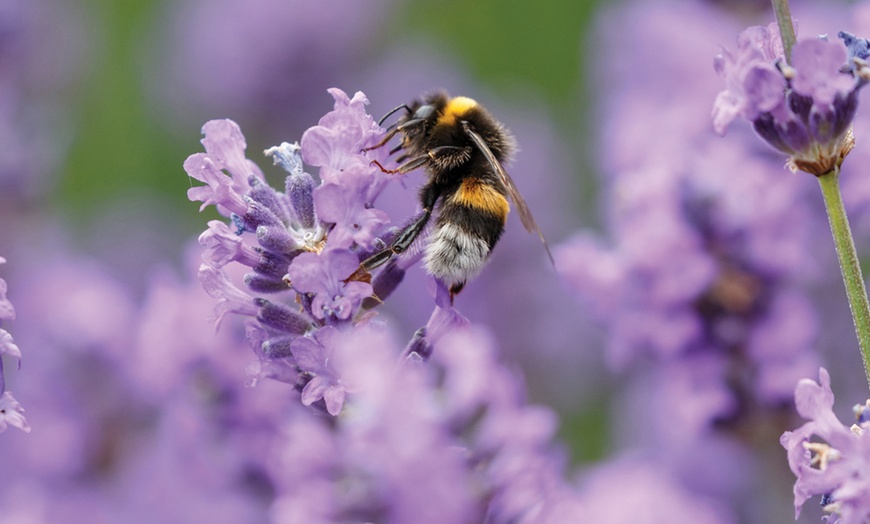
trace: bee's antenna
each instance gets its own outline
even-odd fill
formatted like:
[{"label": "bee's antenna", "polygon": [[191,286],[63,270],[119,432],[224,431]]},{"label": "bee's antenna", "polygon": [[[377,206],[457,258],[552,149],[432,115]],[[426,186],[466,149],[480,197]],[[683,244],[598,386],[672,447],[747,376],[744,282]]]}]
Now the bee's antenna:
[{"label": "bee's antenna", "polygon": [[383,122],[392,115],[399,111],[399,110],[404,109],[410,114],[412,110],[405,103],[396,107],[391,110],[386,114],[378,121],[378,126],[382,126]]}]

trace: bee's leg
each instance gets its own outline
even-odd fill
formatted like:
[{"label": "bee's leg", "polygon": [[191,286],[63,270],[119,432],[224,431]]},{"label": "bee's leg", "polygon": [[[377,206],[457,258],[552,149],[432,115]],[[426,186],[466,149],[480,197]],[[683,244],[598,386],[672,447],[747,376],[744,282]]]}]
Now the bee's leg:
[{"label": "bee's leg", "polygon": [[390,128],[384,136],[382,140],[372,146],[367,147],[360,150],[361,152],[365,152],[380,148],[386,144],[394,136],[399,132],[399,127],[395,126]]},{"label": "bee's leg", "polygon": [[470,159],[472,152],[472,147],[454,146],[445,145],[436,147],[429,150],[426,154],[431,162],[439,169],[451,169],[465,163]]},{"label": "bee's leg", "polygon": [[349,277],[345,281],[361,280],[372,270],[384,264],[394,255],[401,254],[409,248],[417,237],[423,231],[431,216],[431,208],[425,208],[422,212],[412,219],[413,220],[399,232],[388,247],[380,251],[375,253],[362,261],[358,269]]},{"label": "bee's leg", "polygon": [[458,282],[451,285],[449,289],[450,297],[450,302],[452,306],[453,300],[456,295],[463,289],[465,285],[465,281],[461,282]]},{"label": "bee's leg", "polygon": [[427,163],[430,159],[428,155],[421,155],[405,162],[393,170],[386,169],[378,160],[372,160],[371,164],[375,165],[383,172],[389,174],[405,174]]},{"label": "bee's leg", "polygon": [[[398,125],[390,126],[381,141],[374,145],[361,149],[361,153],[379,148],[386,144],[390,139],[398,133],[406,130],[407,128],[416,126],[422,124],[425,120],[418,118],[417,119],[409,120]],[[400,105],[399,109],[401,109]]]},{"label": "bee's leg", "polygon": [[401,104],[391,110],[381,118],[378,122],[379,126],[383,125],[384,121],[389,117],[403,108],[409,115],[411,112],[411,108],[405,104]]},{"label": "bee's leg", "polygon": [[470,158],[471,152],[471,147],[451,146],[446,145],[433,148],[423,154],[406,161],[393,170],[387,170],[378,160],[372,160],[372,164],[378,166],[381,171],[388,174],[404,174],[424,165],[431,162],[443,168],[451,168],[466,162]]}]

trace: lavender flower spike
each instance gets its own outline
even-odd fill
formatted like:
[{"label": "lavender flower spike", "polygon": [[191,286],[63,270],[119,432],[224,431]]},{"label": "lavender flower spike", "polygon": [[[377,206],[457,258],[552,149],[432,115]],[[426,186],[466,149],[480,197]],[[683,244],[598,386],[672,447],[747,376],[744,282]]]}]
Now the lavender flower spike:
[{"label": "lavender flower spike", "polygon": [[795,401],[798,413],[809,422],[792,432],[785,432],[779,441],[787,451],[789,466],[797,478],[794,488],[794,501],[797,518],[803,504],[813,495],[821,495],[825,511],[835,515],[827,522],[866,523],[870,517],[870,430],[870,424],[866,415],[870,401],[864,406],[856,406],[857,423],[848,427],[841,423],[833,412],[834,396],[831,390],[829,373],[822,367],[818,384],[808,378],[798,382],[795,393]]},{"label": "lavender flower spike", "polygon": [[[357,333],[367,316],[358,314],[364,300],[373,294],[372,283],[352,278],[364,257],[385,244],[384,237],[390,234],[388,214],[374,207],[374,201],[384,187],[395,179],[376,165],[390,162],[384,150],[364,150],[381,139],[385,132],[364,109],[367,101],[362,92],[350,97],[341,90],[331,89],[334,107],[296,143],[284,142],[263,152],[285,171],[283,187],[276,190],[245,155],[245,138],[236,124],[228,120],[210,121],[203,127],[205,152],[191,155],[184,165],[189,174],[207,185],[191,188],[189,198],[213,205],[230,217],[229,222],[211,221],[199,240],[206,248],[198,276],[203,287],[217,302],[214,315],[219,323],[228,313],[245,317],[247,338],[260,362],[248,368],[251,385],[266,377],[290,384],[299,391],[301,403],[337,417],[343,411],[348,382],[334,368],[332,356],[339,342]],[[231,279],[240,264],[249,270],[241,285]],[[306,172],[303,160],[317,169],[318,180]]]},{"label": "lavender flower spike", "polygon": [[766,27],[750,27],[739,36],[737,52],[733,53],[726,49],[714,60],[714,67],[727,86],[715,100],[712,115],[716,131],[722,135],[736,117],[741,116],[750,121],[758,134],[773,147],[789,155],[790,168],[821,176],[840,166],[845,157],[854,146],[851,124],[857,110],[857,91],[867,83],[869,71],[861,56],[863,40],[846,33],[840,33],[850,52],[840,43],[830,42],[825,39],[808,39],[797,42],[792,50],[792,64],[786,64],[781,47],[777,45],[779,34],[775,24]]},{"label": "lavender flower spike", "polygon": [[[9,425],[14,426],[26,432],[30,432],[30,427],[22,414],[24,410],[9,391],[5,391],[5,383],[2,357],[6,355],[16,359],[20,368],[21,356],[20,350],[13,340],[11,335],[5,330],[0,328],[0,433],[4,432]],[[14,307],[6,297],[7,285],[4,279],[0,278],[0,327],[5,320],[15,319]],[[6,262],[5,258],[0,257],[0,265]]]}]

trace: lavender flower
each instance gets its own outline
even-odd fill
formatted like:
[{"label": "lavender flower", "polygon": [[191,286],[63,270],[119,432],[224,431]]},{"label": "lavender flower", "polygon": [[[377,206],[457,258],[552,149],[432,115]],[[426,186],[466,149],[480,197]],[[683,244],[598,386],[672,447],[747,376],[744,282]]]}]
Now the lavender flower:
[{"label": "lavender flower", "polygon": [[[4,355],[16,359],[20,369],[21,355],[20,350],[13,340],[11,335],[4,329],[0,328],[0,395],[0,434],[10,425],[16,427],[25,432],[30,432],[30,427],[23,415],[24,410],[19,403],[5,387],[3,360]],[[5,320],[13,320],[15,316],[15,311],[13,306],[6,296],[7,290],[6,280],[0,278],[0,327]],[[0,264],[4,264],[6,260],[0,256]]]},{"label": "lavender flower", "polygon": [[[394,178],[373,165],[373,160],[386,165],[388,151],[362,151],[378,141],[384,132],[365,111],[366,98],[359,92],[352,99],[339,89],[331,89],[335,108],[304,134],[300,145],[286,143],[265,152],[288,173],[283,192],[268,186],[260,170],[244,156],[245,140],[237,126],[230,121],[212,121],[204,126],[206,152],[190,156],[184,166],[191,176],[207,184],[189,190],[189,198],[214,206],[230,217],[232,226],[214,220],[199,241],[207,247],[199,274],[204,288],[218,303],[214,313],[219,324],[228,313],[248,317],[248,339],[262,363],[251,369],[251,384],[267,377],[291,383],[300,390],[304,405],[317,404],[333,415],[338,415],[345,400],[344,380],[335,373],[331,363],[336,344],[343,336],[337,329],[354,331],[362,303],[375,289],[370,281],[350,280],[364,255],[385,245],[383,238],[389,221],[386,213],[373,207],[374,200]],[[240,265],[253,270],[244,276],[244,286],[232,282],[225,269]],[[304,171],[303,162],[319,168],[320,184],[316,186],[313,177]],[[404,270],[395,265],[384,275],[401,279]],[[392,289],[376,281],[381,300]],[[245,234],[253,233],[256,244],[245,242]]]},{"label": "lavender flower", "polygon": [[333,323],[347,320],[359,307],[363,299],[371,295],[372,287],[370,283],[355,281],[341,282],[357,269],[360,261],[357,255],[346,249],[338,248],[325,251],[319,255],[312,253],[304,253],[294,258],[289,267],[287,274],[292,287],[299,293],[311,296],[311,313],[319,320],[331,319]]},{"label": "lavender flower", "polygon": [[[203,128],[205,152],[192,155],[185,161],[184,169],[192,177],[208,185],[193,187],[188,191],[188,197],[192,200],[198,200],[203,202],[201,210],[210,205],[216,205],[221,214],[228,215],[232,213],[243,216],[247,210],[247,204],[242,197],[250,190],[249,176],[263,177],[262,173],[256,165],[245,158],[244,153],[246,144],[239,128],[234,122],[227,120],[215,120],[207,123]],[[224,176],[223,171],[229,172],[230,177]]]},{"label": "lavender flower", "polygon": [[797,478],[794,488],[794,500],[796,517],[800,515],[801,507],[812,496],[821,494],[825,511],[832,514],[828,522],[841,522],[845,524],[866,522],[870,515],[870,482],[868,478],[870,454],[870,424],[866,415],[870,405],[870,400],[864,405],[856,405],[854,410],[857,421],[849,427],[842,424],[833,411],[834,397],[830,385],[830,376],[823,367],[819,373],[819,383],[806,379],[799,382],[795,391],[795,402],[798,412],[807,422],[794,431],[786,431],[781,438],[781,443],[787,451],[790,468]]},{"label": "lavender flower", "polygon": [[[680,9],[665,9],[655,1],[634,1],[606,12],[597,35],[604,43],[598,77],[603,98],[600,148],[605,233],[582,231],[556,250],[557,268],[566,283],[603,327],[607,362],[632,378],[619,406],[614,437],[675,482],[675,492],[712,500],[717,505],[741,508],[737,517],[707,513],[705,518],[754,520],[759,509],[744,504],[746,494],[772,490],[753,474],[762,457],[752,440],[762,434],[781,431],[777,424],[798,380],[818,367],[819,313],[805,283],[816,280],[822,259],[813,247],[828,225],[808,200],[813,185],[798,177],[770,177],[782,164],[758,141],[739,130],[725,144],[710,127],[708,104],[722,88],[715,74],[699,75],[719,39],[727,38],[740,21],[724,8],[709,2],[678,2]],[[749,100],[766,104],[768,91],[751,91]],[[771,40],[757,44],[759,54],[775,54]],[[782,74],[772,65],[757,74]],[[636,27],[629,35],[613,28]]]},{"label": "lavender flower", "polygon": [[[605,164],[609,235],[603,237],[584,231],[556,250],[557,267],[567,283],[607,329],[607,358],[615,369],[626,369],[639,363],[704,362],[704,375],[717,385],[712,397],[739,398],[770,407],[782,405],[799,378],[819,364],[813,347],[818,325],[809,299],[798,283],[812,276],[816,263],[809,256],[815,232],[826,226],[808,208],[796,204],[805,198],[803,185],[792,177],[770,178],[769,171],[778,167],[766,156],[757,154],[750,142],[723,143],[712,133],[703,115],[704,100],[716,91],[715,79],[694,75],[694,67],[704,59],[695,41],[723,31],[718,10],[702,3],[679,15],[664,13],[639,1],[620,11],[619,20],[635,17],[647,20],[636,42],[655,40],[668,51],[642,63],[656,63],[654,71],[631,71],[644,77],[645,82],[603,86],[610,93],[603,144]],[[679,78],[699,97],[672,97],[673,78]],[[724,415],[721,410],[696,411],[701,427]],[[732,365],[739,366],[747,380],[736,382],[728,377]],[[693,33],[675,35],[670,29],[676,25],[693,27]],[[618,54],[606,62],[607,68],[622,61]],[[800,329],[793,329],[787,321],[800,317]],[[665,135],[654,131],[664,124],[670,131]]]},{"label": "lavender flower", "polygon": [[819,176],[839,167],[855,143],[849,131],[857,108],[857,91],[866,84],[870,74],[861,55],[866,46],[865,41],[847,33],[839,33],[850,49],[848,55],[844,46],[823,39],[798,41],[792,50],[791,63],[786,64],[777,27],[772,23],[769,27],[751,27],[738,36],[738,48],[735,54],[726,49],[715,59],[715,69],[726,82],[726,89],[719,94],[714,105],[713,116],[715,128],[721,135],[737,116],[742,116],[751,122],[760,136],[772,146],[789,155],[789,161],[794,168]]},{"label": "lavender flower", "polygon": [[334,416],[338,415],[342,408],[346,393],[346,388],[341,378],[333,369],[336,351],[341,351],[337,346],[342,343],[342,334],[334,326],[326,326],[316,332],[313,337],[296,337],[290,345],[290,351],[301,372],[310,374],[313,378],[306,384],[301,393],[302,404],[307,406],[319,400],[323,399],[328,412]]}]

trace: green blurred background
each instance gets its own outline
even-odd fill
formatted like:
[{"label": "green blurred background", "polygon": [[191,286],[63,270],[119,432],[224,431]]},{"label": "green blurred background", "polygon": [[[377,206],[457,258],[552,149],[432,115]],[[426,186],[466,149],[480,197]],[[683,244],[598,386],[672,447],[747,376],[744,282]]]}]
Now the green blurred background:
[{"label": "green blurred background", "polygon": [[[77,223],[87,226],[109,201],[129,192],[150,194],[166,202],[166,211],[176,217],[180,233],[197,234],[202,219],[197,217],[197,208],[184,197],[188,183],[180,166],[187,155],[199,149],[200,122],[187,122],[185,132],[170,133],[153,115],[143,81],[143,56],[162,36],[158,21],[167,3],[153,0],[90,0],[84,4],[89,36],[93,38],[87,76],[70,96],[74,109],[75,137],[54,199],[59,208]],[[383,49],[403,39],[431,38],[481,83],[521,105],[520,93],[533,88],[547,102],[552,120],[571,145],[569,150],[576,152],[577,175],[588,170],[588,150],[577,145],[587,143],[584,119],[589,107],[583,73],[586,56],[582,49],[596,2],[588,1],[528,2],[520,0],[492,0],[468,2],[453,0],[438,2],[408,2],[395,7],[377,39]]]}]

